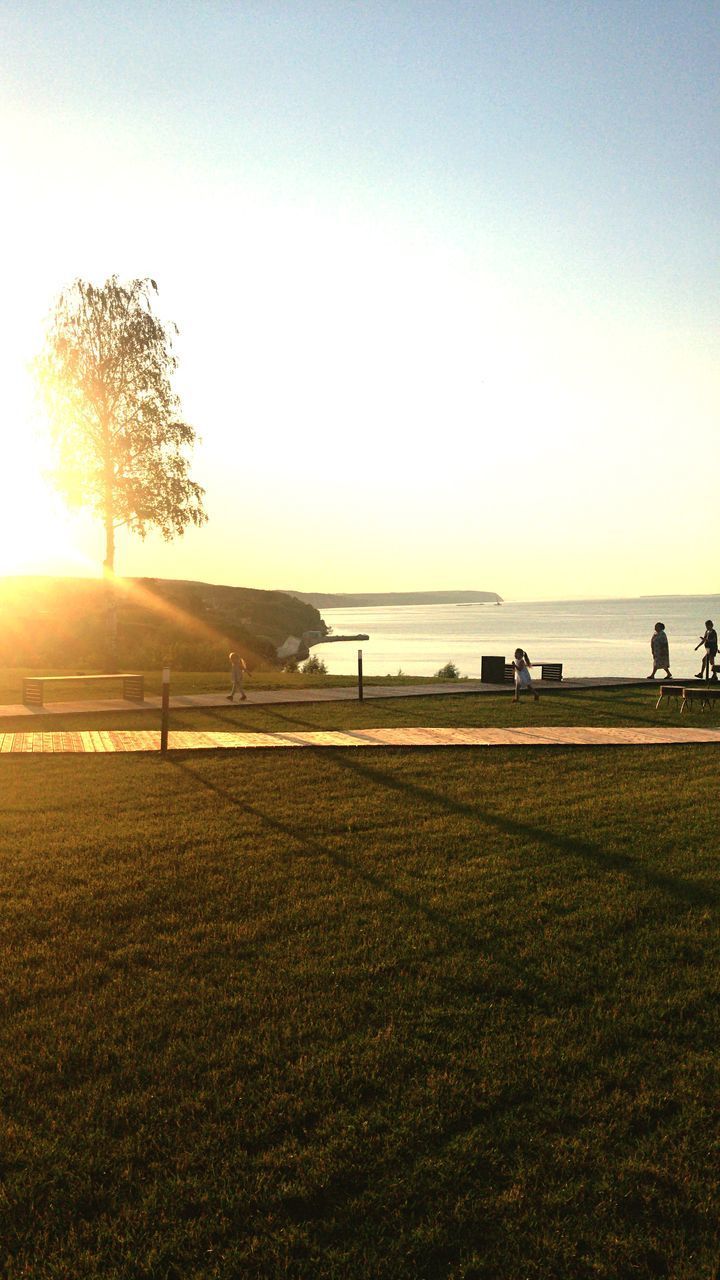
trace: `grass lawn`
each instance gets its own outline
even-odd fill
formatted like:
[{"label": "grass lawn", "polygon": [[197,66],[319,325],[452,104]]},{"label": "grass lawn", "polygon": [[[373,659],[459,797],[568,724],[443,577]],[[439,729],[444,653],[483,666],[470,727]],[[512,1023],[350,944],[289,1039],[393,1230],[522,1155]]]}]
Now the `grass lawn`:
[{"label": "grass lawn", "polygon": [[[712,1280],[720,1257],[720,1163],[717,1139],[719,998],[716,751],[692,747],[648,749],[324,752],[82,757],[3,757],[0,769],[0,891],[3,897],[2,1170],[0,1273],[6,1280],[276,1277],[463,1280]],[[322,707],[325,717],[369,714],[373,724],[387,707]],[[484,699],[442,699],[449,706],[488,715]],[[310,719],[313,707],[250,712]],[[436,703],[402,705],[403,716],[422,706],[423,723]],[[540,703],[546,724],[555,700]],[[597,714],[621,714],[610,701]]]},{"label": "grass lawn", "polygon": [[[556,689],[543,693],[538,704],[524,697],[517,706],[512,700],[512,688],[503,694],[473,693],[365,700],[362,704],[355,699],[337,703],[289,703],[265,706],[253,703],[254,687],[248,684],[248,702],[210,708],[172,709],[170,728],[268,731],[328,728],[367,728],[396,725],[409,726],[432,726],[603,725],[678,725],[678,703],[655,710],[659,690],[643,686],[628,686],[612,689]],[[0,731],[72,728],[152,729],[160,726],[160,710],[124,711],[44,716],[2,717]],[[682,723],[712,725],[718,717],[712,712],[702,712],[697,708],[683,716]]]}]

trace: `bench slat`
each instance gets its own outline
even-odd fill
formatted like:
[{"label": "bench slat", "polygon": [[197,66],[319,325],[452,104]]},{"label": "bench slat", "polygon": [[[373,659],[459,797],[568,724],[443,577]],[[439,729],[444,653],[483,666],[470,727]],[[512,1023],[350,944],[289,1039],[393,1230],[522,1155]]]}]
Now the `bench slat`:
[{"label": "bench slat", "polygon": [[129,673],[113,673],[109,674],[101,673],[96,674],[90,673],[79,675],[46,676],[24,677],[25,680],[46,684],[51,683],[61,683],[85,681],[105,681],[123,679],[145,679],[141,673]]},{"label": "bench slat", "polygon": [[556,662],[547,663],[545,662],[541,664],[541,678],[544,679],[562,681],[563,677],[563,664]]},{"label": "bench slat", "polygon": [[[541,663],[534,666],[539,665],[541,670],[541,679],[562,681],[563,663]],[[514,681],[514,669],[513,664],[505,664],[504,675],[505,682],[510,682]]]}]

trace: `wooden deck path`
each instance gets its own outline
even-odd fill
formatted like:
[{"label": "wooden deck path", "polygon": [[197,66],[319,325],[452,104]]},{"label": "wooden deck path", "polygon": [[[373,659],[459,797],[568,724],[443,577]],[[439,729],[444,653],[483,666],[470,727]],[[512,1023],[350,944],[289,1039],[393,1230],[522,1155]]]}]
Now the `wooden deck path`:
[{"label": "wooden deck path", "polygon": [[[258,733],[250,732],[170,731],[168,747],[172,750],[264,749],[271,748],[381,748],[529,746],[652,746],[695,743],[720,744],[720,729],[682,726],[668,727],[550,727],[488,728],[388,728],[303,732]],[[0,754],[30,753],[43,754],[138,752],[159,751],[160,737],[158,730],[131,731],[98,730],[0,733]]]},{"label": "wooden deck path", "polygon": [[[161,703],[160,696],[149,695],[142,703],[115,699],[95,699],[51,702],[37,708],[21,704],[0,704],[0,718],[33,718],[73,714],[93,714],[99,712],[136,712],[159,711]],[[500,694],[513,695],[512,684],[488,684],[475,679],[418,685],[364,685],[364,700],[422,697]],[[235,704],[240,715],[245,706],[320,703],[358,700],[357,686],[290,689],[255,690],[249,683],[247,703]],[[645,685],[645,680],[619,677],[586,677],[565,679],[561,682],[551,681],[537,681],[540,692],[564,692],[573,690]],[[228,708],[230,704],[225,694],[217,693],[170,695],[170,709]]]}]

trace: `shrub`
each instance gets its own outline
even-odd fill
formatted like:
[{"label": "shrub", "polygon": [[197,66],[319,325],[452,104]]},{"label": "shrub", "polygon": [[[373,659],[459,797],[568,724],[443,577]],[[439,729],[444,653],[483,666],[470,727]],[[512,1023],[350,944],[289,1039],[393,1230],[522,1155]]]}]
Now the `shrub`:
[{"label": "shrub", "polygon": [[448,680],[456,680],[460,678],[460,673],[458,667],[451,661],[449,661],[437,671],[436,676],[441,679]]},{"label": "shrub", "polygon": [[323,660],[316,655],[312,654],[305,662],[301,669],[303,674],[314,674],[323,675],[327,674],[327,667]]}]

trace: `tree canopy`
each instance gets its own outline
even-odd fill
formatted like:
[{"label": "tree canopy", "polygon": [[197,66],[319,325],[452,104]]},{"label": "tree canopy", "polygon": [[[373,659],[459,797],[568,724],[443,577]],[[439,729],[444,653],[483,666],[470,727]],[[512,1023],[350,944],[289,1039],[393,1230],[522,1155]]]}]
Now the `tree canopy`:
[{"label": "tree canopy", "polygon": [[154,527],[168,540],[183,533],[188,524],[200,525],[206,520],[203,503],[204,490],[190,478],[187,452],[197,440],[195,430],[182,419],[180,402],[171,382],[177,363],[172,349],[176,326],[164,324],[153,314],[151,298],[158,290],[153,279],[136,279],[124,284],[114,275],[100,286],[78,279],[58,298],[37,368],[56,452],[55,480],[70,504],[91,509],[104,522],[106,542],[105,571],[114,574],[115,530],[124,526],[143,537]]}]

